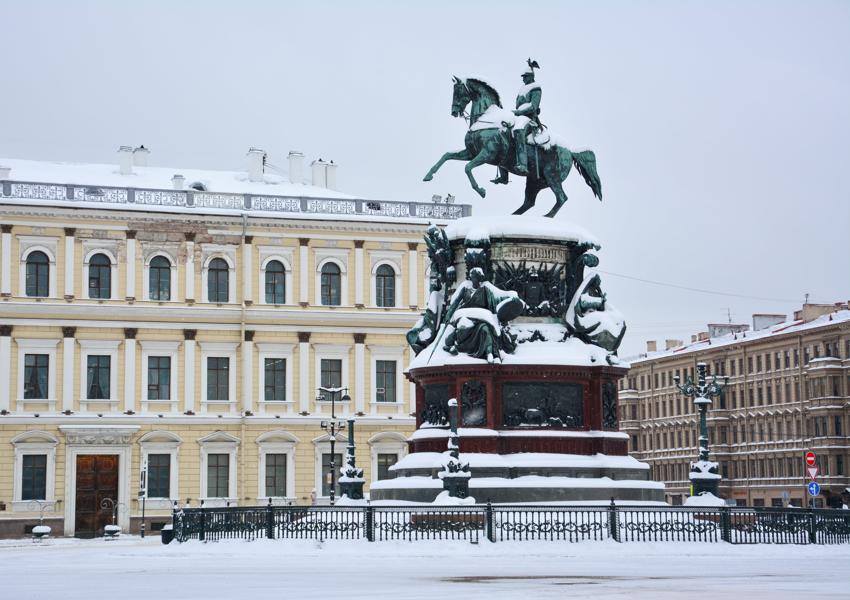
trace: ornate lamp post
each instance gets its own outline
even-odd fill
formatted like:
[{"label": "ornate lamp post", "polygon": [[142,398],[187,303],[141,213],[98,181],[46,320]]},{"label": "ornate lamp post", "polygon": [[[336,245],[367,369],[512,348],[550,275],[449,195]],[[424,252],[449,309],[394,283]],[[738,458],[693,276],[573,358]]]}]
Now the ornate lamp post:
[{"label": "ornate lamp post", "polygon": [[356,466],[355,452],[354,433],[355,423],[354,419],[348,419],[348,442],[345,463],[340,480],[340,485],[342,494],[352,500],[363,500],[363,488],[365,481],[363,477],[363,469]]},{"label": "ornate lamp post", "polygon": [[469,495],[469,479],[471,475],[469,463],[461,460],[459,450],[459,438],[457,430],[458,414],[458,402],[453,398],[448,401],[448,406],[450,421],[450,435],[448,443],[448,448],[450,455],[443,468],[438,474],[443,483],[443,487],[451,498],[466,499]]},{"label": "ornate lamp post", "polygon": [[335,502],[336,472],[335,453],[335,437],[337,433],[345,429],[345,421],[336,419],[335,414],[335,404],[337,397],[341,396],[341,401],[346,402],[350,401],[347,388],[333,388],[319,387],[316,402],[331,401],[331,419],[321,421],[320,425],[322,429],[328,433],[330,441],[330,472],[331,476],[330,495],[330,505],[333,506]]},{"label": "ornate lamp post", "polygon": [[706,363],[697,363],[697,370],[698,377],[696,385],[688,375],[683,386],[679,384],[679,376],[673,377],[676,386],[684,396],[693,398],[699,412],[700,422],[699,451],[699,460],[692,463],[689,476],[692,486],[692,496],[697,496],[707,492],[716,496],[721,475],[719,474],[718,463],[709,461],[709,444],[707,423],[706,419],[708,406],[712,404],[711,398],[722,394],[728,379],[724,377],[724,383],[719,383],[716,375],[712,377],[712,381],[707,383],[706,378]]}]

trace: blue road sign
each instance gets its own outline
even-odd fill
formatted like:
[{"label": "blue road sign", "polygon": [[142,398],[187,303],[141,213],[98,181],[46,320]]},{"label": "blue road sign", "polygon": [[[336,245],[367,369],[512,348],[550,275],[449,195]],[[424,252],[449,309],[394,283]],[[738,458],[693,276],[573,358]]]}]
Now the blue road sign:
[{"label": "blue road sign", "polygon": [[809,495],[813,496],[817,496],[820,494],[821,488],[820,490],[820,485],[816,482],[813,481],[808,484],[808,491]]}]

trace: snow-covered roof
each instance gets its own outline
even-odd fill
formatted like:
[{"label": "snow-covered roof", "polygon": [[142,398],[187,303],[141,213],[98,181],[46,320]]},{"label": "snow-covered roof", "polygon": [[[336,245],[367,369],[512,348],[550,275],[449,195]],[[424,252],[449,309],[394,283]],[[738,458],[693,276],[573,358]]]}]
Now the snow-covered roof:
[{"label": "snow-covered roof", "polygon": [[[37,205],[105,210],[126,210],[152,212],[189,213],[230,216],[246,214],[255,217],[298,219],[331,216],[353,221],[384,221],[441,224],[471,214],[470,205],[368,199],[305,183],[292,183],[286,176],[265,172],[259,181],[251,181],[247,171],[221,171],[143,166],[133,165],[131,174],[122,174],[118,164],[89,164],[0,158],[0,203],[16,205]],[[172,181],[174,174],[183,176],[183,189],[176,190]]]},{"label": "snow-covered roof", "polygon": [[487,235],[492,238],[515,238],[535,240],[550,240],[591,244],[601,246],[595,236],[581,227],[571,223],[555,219],[523,216],[517,217],[508,216],[490,217],[477,216],[459,219],[451,223],[445,230],[449,240],[464,240],[471,232],[475,238]]},{"label": "snow-covered roof", "polygon": [[732,333],[687,344],[668,350],[644,353],[625,359],[634,366],[647,361],[699,352],[703,352],[716,349],[735,344],[745,344],[784,334],[797,333],[842,322],[850,321],[850,310],[839,310],[807,322],[802,320],[793,320],[771,326],[761,330]]},{"label": "snow-covered roof", "polygon": [[15,181],[73,185],[88,185],[150,189],[172,189],[172,177],[178,173],[185,178],[185,188],[196,182],[202,183],[208,192],[344,199],[354,199],[354,196],[326,188],[304,183],[292,183],[284,176],[267,172],[262,175],[263,181],[257,182],[250,181],[247,171],[222,171],[168,167],[132,166],[132,174],[121,174],[118,164],[100,164],[42,161],[0,158],[0,166],[11,168],[9,180]]}]

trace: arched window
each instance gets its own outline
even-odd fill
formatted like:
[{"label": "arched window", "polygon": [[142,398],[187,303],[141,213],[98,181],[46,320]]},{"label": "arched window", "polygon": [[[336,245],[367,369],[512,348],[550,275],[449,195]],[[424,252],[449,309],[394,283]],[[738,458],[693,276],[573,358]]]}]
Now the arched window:
[{"label": "arched window", "polygon": [[171,263],[165,256],[157,256],[151,260],[149,268],[149,296],[151,300],[167,301],[170,300],[171,271]]},{"label": "arched window", "polygon": [[111,263],[109,259],[106,255],[100,253],[93,256],[89,259],[88,280],[88,293],[90,298],[98,298],[105,299],[111,297]]},{"label": "arched window", "polygon": [[285,269],[282,263],[276,260],[272,260],[266,265],[265,274],[265,298],[266,304],[285,304]]},{"label": "arched window", "polygon": [[339,266],[333,262],[328,262],[321,268],[321,304],[327,306],[335,306],[341,304],[341,272]]},{"label": "arched window", "polygon": [[395,307],[395,270],[390,266],[385,264],[379,266],[376,271],[376,277],[375,281],[376,289],[376,303],[378,307]]},{"label": "arched window", "polygon": [[227,263],[221,258],[215,258],[209,263],[208,274],[208,301],[218,303],[227,303],[229,298],[229,268]]},{"label": "arched window", "polygon": [[49,294],[49,260],[46,254],[40,251],[34,251],[27,256],[26,263],[26,296],[33,297],[47,297]]}]

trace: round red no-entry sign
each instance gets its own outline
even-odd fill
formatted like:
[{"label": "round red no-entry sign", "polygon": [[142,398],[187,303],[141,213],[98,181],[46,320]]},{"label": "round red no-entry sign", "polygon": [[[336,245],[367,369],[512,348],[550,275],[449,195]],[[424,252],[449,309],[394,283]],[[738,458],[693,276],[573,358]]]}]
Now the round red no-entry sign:
[{"label": "round red no-entry sign", "polygon": [[805,455],[805,461],[808,466],[814,466],[816,462],[816,456],[814,452],[810,451],[808,451]]}]

